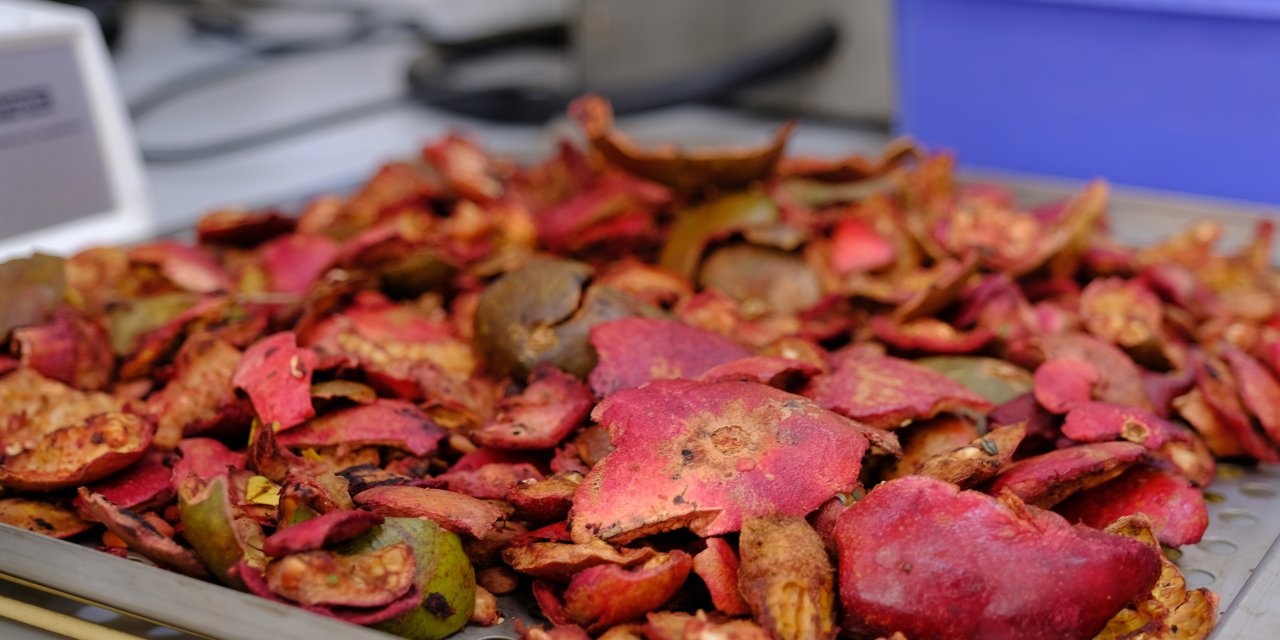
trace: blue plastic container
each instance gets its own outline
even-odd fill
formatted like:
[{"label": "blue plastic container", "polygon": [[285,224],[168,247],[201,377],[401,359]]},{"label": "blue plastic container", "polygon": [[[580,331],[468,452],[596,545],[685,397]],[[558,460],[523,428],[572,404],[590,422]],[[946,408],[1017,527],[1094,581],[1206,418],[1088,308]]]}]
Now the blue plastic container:
[{"label": "blue plastic container", "polygon": [[1280,204],[1280,0],[897,0],[900,129],[928,145],[954,149],[964,164],[1078,178],[1104,176],[1117,183]]}]

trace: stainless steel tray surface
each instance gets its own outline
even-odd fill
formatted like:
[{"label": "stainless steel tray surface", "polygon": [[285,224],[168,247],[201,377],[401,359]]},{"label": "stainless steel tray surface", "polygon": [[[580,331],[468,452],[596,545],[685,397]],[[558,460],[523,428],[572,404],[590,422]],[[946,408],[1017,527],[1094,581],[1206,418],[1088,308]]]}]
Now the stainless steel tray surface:
[{"label": "stainless steel tray surface", "polygon": [[[178,640],[201,637],[229,640],[323,640],[328,638],[386,640],[394,636],[337,621],[146,565],[117,558],[90,548],[0,525],[0,577],[26,585],[19,587],[0,582],[0,590],[37,588],[50,594],[37,602],[51,609],[88,617],[150,638]],[[1280,465],[1261,465],[1254,469],[1222,463],[1215,483],[1208,489],[1210,525],[1201,543],[1184,547],[1177,561],[1192,588],[1206,586],[1219,593],[1224,614],[1214,637],[1220,640],[1280,638],[1280,472]],[[1112,200],[1112,231],[1120,239],[1137,245],[1151,242],[1194,220],[1213,216],[1226,227],[1226,246],[1238,244],[1249,237],[1262,209],[1238,204],[1122,190]],[[469,627],[452,637],[458,640],[493,640],[518,638],[515,627],[518,618],[539,622],[526,599],[508,597],[499,599],[503,622],[495,627]],[[1008,183],[1021,199],[1041,201],[1073,193],[1078,185],[1001,175],[968,175],[972,178]],[[103,608],[146,621],[123,623]]]}]

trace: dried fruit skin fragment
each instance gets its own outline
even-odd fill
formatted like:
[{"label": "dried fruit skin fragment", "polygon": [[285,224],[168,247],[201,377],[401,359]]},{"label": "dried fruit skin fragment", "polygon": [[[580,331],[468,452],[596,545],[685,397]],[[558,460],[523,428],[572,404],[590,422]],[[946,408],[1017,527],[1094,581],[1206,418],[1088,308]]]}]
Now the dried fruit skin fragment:
[{"label": "dried fruit skin fragment", "polygon": [[82,423],[61,428],[43,437],[35,447],[3,458],[0,462],[0,484],[12,490],[27,491],[49,491],[84,485],[106,477],[131,465],[145,454],[152,442],[153,426],[146,419],[127,413],[109,412],[91,416]]},{"label": "dried fruit skin fragment", "polygon": [[457,535],[444,530],[431,521],[417,519],[390,518],[344,545],[344,552],[363,553],[402,543],[413,547],[416,570],[415,578],[418,606],[404,614],[378,624],[377,629],[411,640],[440,640],[462,628],[471,617],[476,601],[475,574]]},{"label": "dried fruit skin fragment", "polygon": [[802,393],[824,407],[842,415],[881,428],[897,428],[907,421],[933,417],[941,412],[963,409],[986,411],[992,407],[991,403],[943,375],[905,360],[869,353],[864,350],[845,350],[834,355],[833,371],[816,377]]},{"label": "dried fruit skin fragment", "polygon": [[[1116,614],[1096,637],[1096,640],[1142,640],[1148,638],[1166,638],[1170,640],[1206,640],[1215,627],[1219,610],[1219,596],[1206,588],[1190,590],[1176,564],[1161,555],[1162,568],[1160,577],[1149,595]],[[1137,540],[1157,551],[1161,549],[1149,520],[1141,515],[1126,517],[1116,521],[1106,528],[1107,532]]]},{"label": "dried fruit skin fragment", "polygon": [[588,631],[598,631],[618,623],[637,618],[667,602],[683,584],[692,567],[692,559],[688,554],[677,550],[656,557],[631,570],[612,564],[601,565],[583,570],[574,576],[565,591],[565,612],[571,621],[584,626]]},{"label": "dried fruit skin fragment", "polygon": [[366,511],[348,511],[331,512],[278,531],[264,540],[263,552],[272,557],[280,557],[288,554],[319,550],[330,544],[346,540],[363,533],[373,526],[381,524],[385,520],[382,516]]},{"label": "dried fruit skin fragment", "polygon": [[508,449],[541,449],[554,447],[587,417],[593,404],[593,398],[586,385],[575,378],[549,365],[539,365],[534,368],[527,387],[520,395],[498,400],[495,416],[470,436],[479,445]]},{"label": "dried fruit skin fragment", "polygon": [[1071,522],[1078,522],[1100,529],[1125,516],[1141,513],[1147,516],[1160,542],[1172,548],[1199,542],[1210,521],[1203,493],[1179,474],[1149,466],[1135,466],[1111,481],[1075,494],[1054,508]]},{"label": "dried fruit skin fragment", "polygon": [[114,534],[126,542],[129,547],[161,566],[196,578],[207,578],[209,574],[198,556],[190,550],[181,546],[157,530],[154,525],[130,510],[117,507],[99,495],[91,493],[81,486],[79,493],[89,517],[103,524]]},{"label": "dried fruit skin fragment", "polygon": [[1037,402],[1051,413],[1063,414],[1068,412],[1076,406],[1090,401],[1093,386],[1101,377],[1095,366],[1086,361],[1068,357],[1050,359],[1036,369],[1034,374],[1035,386],[1034,391]]},{"label": "dried fruit skin fragment", "polygon": [[256,550],[250,551],[249,538],[256,538],[255,545],[261,540],[261,528],[254,523],[236,517],[229,492],[227,476],[216,476],[207,483],[194,476],[189,476],[178,487],[179,507],[184,536],[196,551],[210,573],[221,582],[234,588],[243,589],[243,583],[231,570],[243,561],[258,568],[265,560]]},{"label": "dried fruit skin fragment", "polygon": [[1047,509],[1077,491],[1094,487],[1115,477],[1145,456],[1145,447],[1130,442],[1107,442],[1075,446],[1057,450],[1022,460],[1008,468],[995,478],[986,491],[994,496],[1008,491],[1026,503]]},{"label": "dried fruit skin fragment", "polygon": [[651,560],[657,554],[650,548],[644,547],[631,549],[627,548],[618,549],[599,540],[594,540],[581,544],[567,544],[556,542],[534,542],[524,545],[507,547],[502,553],[503,560],[516,571],[542,579],[566,583],[576,574],[590,567],[606,564],[613,564],[624,567],[631,567]]},{"label": "dried fruit skin fragment", "polygon": [[1025,505],[1015,499],[998,499],[928,478],[910,476],[879,485],[841,517],[836,533],[839,551],[840,591],[846,627],[856,632],[888,634],[899,630],[909,637],[954,639],[975,638],[1034,640],[1065,637],[1087,638],[1098,632],[1115,613],[1150,590],[1160,573],[1160,553],[1144,545],[1092,529],[1070,526],[1060,516]]},{"label": "dried fruit skin fragment", "polygon": [[991,430],[987,434],[960,448],[936,455],[923,462],[915,472],[918,475],[933,477],[966,488],[977,486],[993,477],[1009,464],[1018,446],[1025,436],[1025,424],[1019,424],[1001,426]]},{"label": "dried fruit skin fragment", "polygon": [[576,542],[598,537],[620,544],[648,534],[687,527],[700,536],[709,536],[737,531],[744,516],[775,513],[805,515],[834,495],[854,487],[868,443],[857,425],[801,397],[752,382],[707,383],[684,380],[659,380],[642,387],[618,392],[597,405],[593,417],[609,430],[615,449],[592,468],[575,494],[570,527]]},{"label": "dried fruit skin fragment", "polygon": [[372,403],[338,410],[312,419],[296,427],[276,434],[277,442],[288,447],[310,447],[348,444],[391,446],[405,449],[417,456],[424,457],[434,453],[445,432],[414,404],[402,400],[380,399]]},{"label": "dried fruit skin fragment", "polygon": [[297,348],[296,335],[292,332],[282,332],[258,341],[244,352],[232,378],[232,383],[248,394],[261,423],[282,430],[296,426],[314,415],[311,399],[311,377],[316,364],[316,354],[309,349]]},{"label": "dried fruit skin fragment", "polygon": [[696,378],[710,369],[752,355],[745,347],[714,333],[676,321],[652,318],[626,318],[597,324],[591,331],[591,343],[599,355],[599,362],[592,371],[589,379],[593,390],[601,397],[657,379],[680,378]]},{"label": "dried fruit skin fragment", "polygon": [[391,517],[419,517],[431,520],[448,530],[457,533],[465,533],[477,539],[484,537],[502,516],[502,512],[497,508],[481,500],[465,495],[443,490],[408,486],[382,486],[365,490],[354,497],[355,502],[361,506],[380,515]]},{"label": "dried fruit skin fragment", "polygon": [[15,497],[0,498],[0,522],[18,528],[56,538],[67,538],[89,529],[93,524],[81,518],[75,510],[63,508],[48,502]]},{"label": "dried fruit skin fragment", "polygon": [[704,581],[717,611],[730,615],[739,615],[749,613],[750,609],[739,588],[739,573],[740,561],[737,553],[723,538],[715,537],[706,539],[707,548],[693,556],[693,571]]},{"label": "dried fruit skin fragment", "polygon": [[305,605],[332,605],[362,607],[374,607],[388,604],[404,594],[414,585],[415,562],[412,549],[406,544],[396,544],[354,556],[343,556],[332,552],[316,551],[292,554],[274,561],[267,566],[266,577],[271,591],[283,597]]},{"label": "dried fruit skin fragment", "polygon": [[741,564],[739,568],[739,583],[743,597],[750,606],[754,618],[778,640],[829,640],[835,637],[833,570],[821,538],[803,518],[774,518],[750,518],[744,521],[740,540]]}]

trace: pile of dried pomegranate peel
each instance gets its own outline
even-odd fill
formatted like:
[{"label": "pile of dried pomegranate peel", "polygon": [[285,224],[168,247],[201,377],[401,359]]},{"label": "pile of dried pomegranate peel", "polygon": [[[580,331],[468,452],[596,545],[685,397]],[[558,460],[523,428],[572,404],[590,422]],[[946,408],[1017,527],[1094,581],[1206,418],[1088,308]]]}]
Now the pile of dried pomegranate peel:
[{"label": "pile of dried pomegranate peel", "polygon": [[1128,248],[1107,235],[1107,185],[1095,181],[1072,199],[1023,211],[1000,186],[956,184],[951,157],[895,143],[878,159],[783,158],[789,126],[762,148],[696,151],[638,148],[613,128],[608,103],[588,96],[570,109],[589,140],[533,167],[517,167],[454,135],[426,147],[419,159],[385,165],[355,196],[318,198],[294,218],[272,211],[215,211],[197,225],[198,240],[90,249],[65,259],[39,255],[0,265],[7,350],[0,358],[0,521],[55,537],[102,541],[100,549],[408,638],[441,639],[465,625],[497,623],[496,595],[530,592],[547,623],[520,627],[529,638],[689,639],[972,638],[1206,638],[1217,620],[1218,596],[1189,588],[1162,550],[1198,542],[1208,522],[1203,489],[1213,482],[1216,458],[1280,462],[1280,318],[1268,223],[1238,255],[1215,253],[1220,227],[1203,221],[1150,248]]}]

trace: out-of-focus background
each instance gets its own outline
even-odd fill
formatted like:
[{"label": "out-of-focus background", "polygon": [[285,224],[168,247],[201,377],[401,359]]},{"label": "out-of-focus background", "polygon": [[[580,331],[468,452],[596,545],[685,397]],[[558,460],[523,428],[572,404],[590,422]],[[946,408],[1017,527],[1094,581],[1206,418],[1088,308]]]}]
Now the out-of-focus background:
[{"label": "out-of-focus background", "polygon": [[1271,62],[1280,57],[1280,6],[1265,0],[799,0],[783,4],[766,0],[382,0],[67,0],[94,11],[111,46],[111,66],[145,156],[150,199],[160,230],[181,228],[210,207],[278,202],[355,184],[382,160],[411,153],[420,142],[450,130],[464,130],[492,150],[532,160],[569,129],[558,114],[565,99],[588,90],[614,97],[626,129],[641,141],[670,140],[689,146],[758,140],[785,117],[803,118],[790,152],[832,155],[873,151],[897,134],[910,134],[928,146],[954,149],[968,166],[1079,178],[1103,175],[1120,184],[1280,204],[1280,182],[1268,177],[1280,163],[1280,93]]}]

